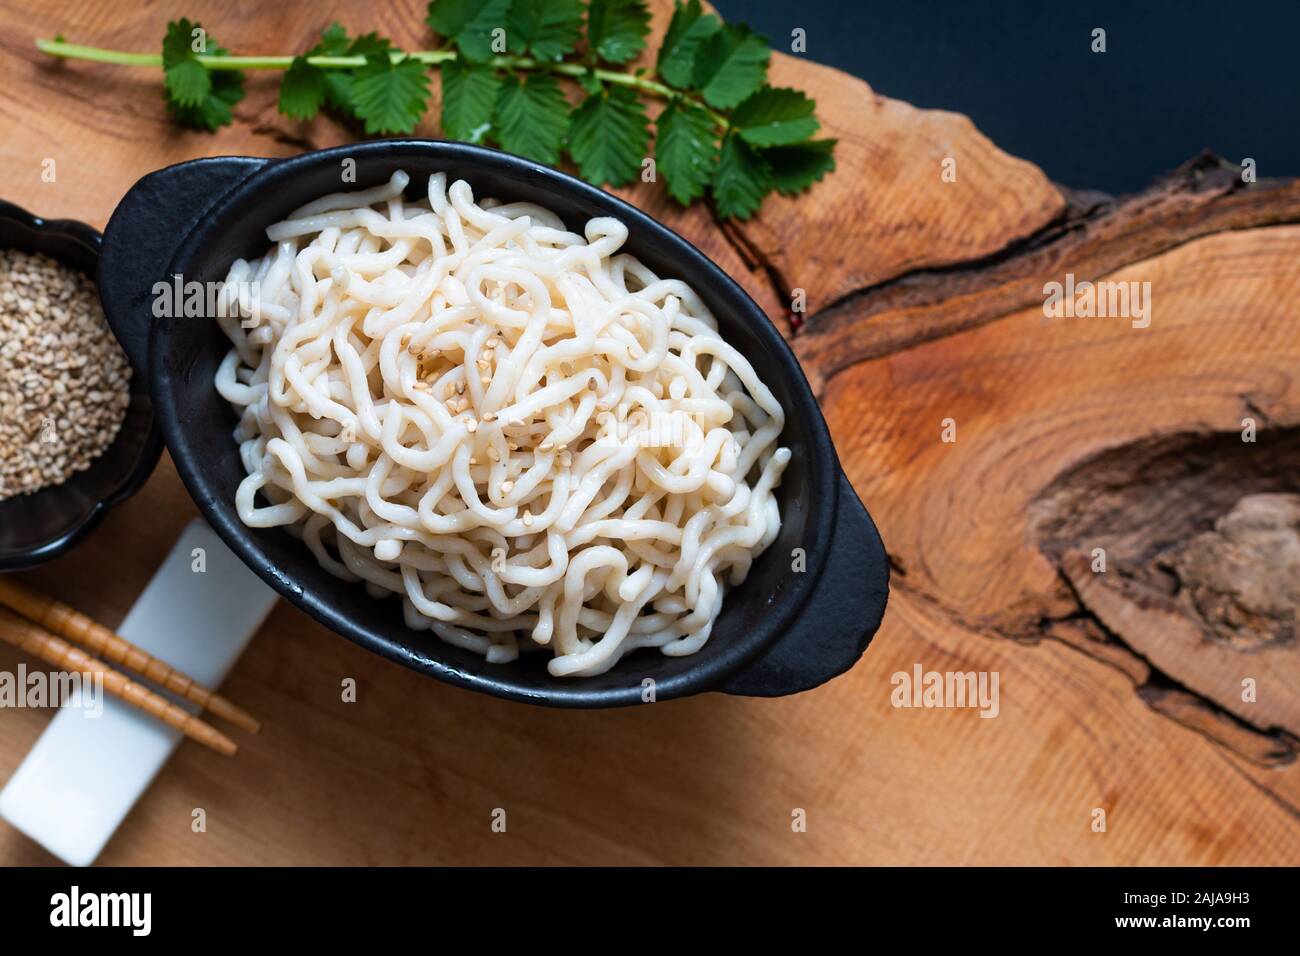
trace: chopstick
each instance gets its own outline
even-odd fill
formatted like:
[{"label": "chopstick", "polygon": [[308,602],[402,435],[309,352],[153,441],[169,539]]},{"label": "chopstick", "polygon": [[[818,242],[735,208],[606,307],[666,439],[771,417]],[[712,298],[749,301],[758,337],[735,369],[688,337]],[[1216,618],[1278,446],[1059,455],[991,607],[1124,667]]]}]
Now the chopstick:
[{"label": "chopstick", "polygon": [[48,630],[84,646],[93,654],[137,673],[251,733],[259,733],[260,723],[244,710],[122,638],[113,631],[67,605],[31,589],[6,576],[0,575],[0,603]]},{"label": "chopstick", "polygon": [[6,608],[0,608],[0,639],[33,655],[62,670],[103,675],[103,688],[113,695],[153,716],[195,740],[226,756],[235,756],[237,745],[222,733],[164,698],[74,646]]}]

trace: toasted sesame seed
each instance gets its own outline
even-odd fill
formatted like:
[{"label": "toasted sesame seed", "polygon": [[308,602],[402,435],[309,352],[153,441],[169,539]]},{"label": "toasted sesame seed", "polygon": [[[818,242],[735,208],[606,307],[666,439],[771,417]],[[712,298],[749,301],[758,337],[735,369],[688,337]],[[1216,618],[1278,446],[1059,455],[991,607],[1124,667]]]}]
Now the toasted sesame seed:
[{"label": "toasted sesame seed", "polygon": [[129,407],[131,368],[107,326],[95,286],[88,277],[47,256],[0,249],[0,433],[0,500],[59,484],[88,467],[114,441]]}]

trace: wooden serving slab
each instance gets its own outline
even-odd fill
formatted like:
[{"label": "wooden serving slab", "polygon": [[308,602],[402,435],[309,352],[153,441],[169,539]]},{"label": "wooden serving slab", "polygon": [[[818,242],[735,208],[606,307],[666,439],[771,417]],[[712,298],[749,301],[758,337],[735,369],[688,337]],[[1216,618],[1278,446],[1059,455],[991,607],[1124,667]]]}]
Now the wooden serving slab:
[{"label": "wooden serving slab", "polygon": [[[1032,165],[1002,152],[961,115],[914,108],[800,56],[775,55],[771,78],[814,95],[826,134],[839,138],[838,171],[799,199],[770,198],[755,221],[720,225],[703,205],[683,212],[653,183],[624,194],[698,244],[748,289],[790,338],[821,398],[844,466],[878,523],[892,557],[894,589],[883,629],[862,662],[843,678],[793,699],[757,700],[710,695],[664,706],[598,714],[531,709],[443,686],[367,654],[282,603],[227,682],[225,692],[266,721],[233,762],[188,745],[171,761],[101,858],[109,864],[522,863],[1294,864],[1300,861],[1300,657],[1294,632],[1300,596],[1300,182],[1243,179],[1238,164],[1200,155],[1135,197],[1063,190]],[[3,196],[48,217],[77,217],[102,229],[118,199],[139,176],[172,162],[219,153],[281,156],[349,141],[355,134],[327,117],[296,124],[275,112],[276,76],[252,75],[234,125],[212,135],[180,131],[166,120],[157,71],[46,61],[31,44],[38,35],[138,51],[158,49],[165,19],[186,13],[240,53],[301,51],[330,20],[383,32],[408,49],[425,43],[422,2],[252,5],[194,0],[145,8],[88,0],[0,9],[6,92],[0,113]],[[107,623],[119,622],[194,509],[166,457],[147,487],[69,556],[24,578]],[[894,674],[922,671],[998,673],[999,712],[893,707]],[[1045,317],[1045,285],[1074,280],[1150,284],[1149,325],[1117,317]],[[0,778],[14,770],[50,716],[16,709],[2,715]],[[0,864],[42,863],[52,858],[0,824]],[[0,647],[0,669],[15,670],[20,655]],[[207,832],[191,832],[194,808],[206,809]],[[357,681],[357,702],[342,702],[344,679]],[[43,160],[56,161],[56,182],[42,181]],[[495,810],[506,810],[507,832],[492,831]],[[670,4],[655,0],[658,32]]]}]

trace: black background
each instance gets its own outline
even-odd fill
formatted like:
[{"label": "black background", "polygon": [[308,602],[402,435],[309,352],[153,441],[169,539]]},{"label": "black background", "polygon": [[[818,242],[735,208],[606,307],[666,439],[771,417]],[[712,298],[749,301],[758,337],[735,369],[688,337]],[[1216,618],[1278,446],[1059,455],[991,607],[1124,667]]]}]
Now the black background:
[{"label": "black background", "polygon": [[[902,0],[712,0],[725,19],[743,21],[771,38],[774,48],[789,51],[791,30],[800,26],[807,31],[807,57],[862,77],[876,92],[921,106],[965,112],[1002,150],[1037,163],[1056,183],[1117,193],[1132,192],[1208,147],[1234,163],[1254,157],[1259,177],[1300,175],[1300,0],[1242,0],[1214,3],[1201,0],[1055,3],[1044,0]],[[1091,53],[1092,29],[1105,28],[1107,53]]]},{"label": "black background", "polygon": [[[415,945],[439,953],[474,938],[490,952],[574,939],[585,950],[700,949],[716,942],[729,950],[829,950],[837,937],[858,951],[895,939],[908,951],[980,952],[1017,943],[1016,951],[1104,940],[1179,952],[1193,939],[1212,952],[1282,952],[1293,946],[1293,870],[1262,868],[1112,868],[1000,869],[908,868],[880,870],[751,868],[699,869],[669,867],[628,870],[570,868],[437,870],[308,868],[295,870],[198,868],[160,869],[0,869],[0,913],[11,952],[44,952],[51,942],[63,943],[55,952],[156,944],[170,953],[279,950],[335,953],[356,946],[365,953]],[[68,894],[75,883],[81,893],[151,892],[152,931],[147,941],[122,928],[55,928],[50,925],[53,894]],[[1116,917],[1248,917],[1250,927],[1166,928],[1116,927]],[[1124,893],[1173,893],[1240,893],[1239,902],[1192,905],[1126,903]],[[679,914],[661,901],[688,901]]]}]

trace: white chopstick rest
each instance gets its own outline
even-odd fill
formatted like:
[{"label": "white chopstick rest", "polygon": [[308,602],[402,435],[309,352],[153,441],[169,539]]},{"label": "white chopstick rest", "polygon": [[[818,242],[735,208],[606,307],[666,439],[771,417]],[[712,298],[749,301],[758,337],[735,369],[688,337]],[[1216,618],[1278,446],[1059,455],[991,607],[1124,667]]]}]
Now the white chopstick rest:
[{"label": "white chopstick rest", "polygon": [[[83,867],[93,862],[184,735],[115,698],[104,696],[102,716],[91,720],[78,708],[64,707],[55,717],[0,794],[0,815],[65,862]],[[207,524],[197,520],[186,527],[162,565],[117,631],[121,636],[215,691],[275,603],[276,594],[228,550]],[[197,713],[198,706],[179,700],[180,706]]]}]

